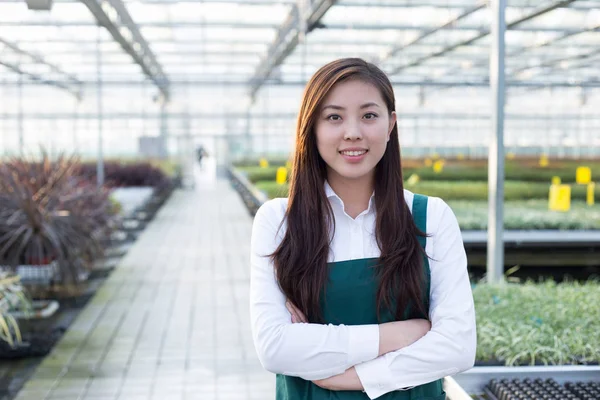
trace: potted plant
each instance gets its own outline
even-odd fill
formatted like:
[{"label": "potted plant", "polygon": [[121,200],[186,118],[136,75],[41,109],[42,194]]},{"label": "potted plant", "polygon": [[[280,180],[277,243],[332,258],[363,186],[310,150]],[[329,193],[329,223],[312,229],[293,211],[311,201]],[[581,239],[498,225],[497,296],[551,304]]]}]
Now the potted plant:
[{"label": "potted plant", "polygon": [[24,283],[31,278],[43,284],[76,284],[84,280],[90,264],[102,254],[101,238],[106,232],[111,216],[111,207],[106,190],[95,188],[92,183],[74,175],[79,162],[76,157],[59,156],[54,162],[44,152],[41,162],[19,159],[12,159],[0,166],[0,264],[6,269],[22,274]]},{"label": "potted plant", "polygon": [[54,321],[53,317],[60,306],[57,301],[32,301],[22,284],[19,276],[3,270],[0,274],[0,358],[19,358],[29,356],[38,356],[47,354],[53,345],[52,325]]},{"label": "potted plant", "polygon": [[13,349],[23,344],[21,332],[16,318],[10,312],[17,310],[27,315],[32,313],[32,302],[24,292],[20,282],[20,276],[4,272],[0,272],[0,343],[4,344],[0,348],[8,346],[9,348]]}]

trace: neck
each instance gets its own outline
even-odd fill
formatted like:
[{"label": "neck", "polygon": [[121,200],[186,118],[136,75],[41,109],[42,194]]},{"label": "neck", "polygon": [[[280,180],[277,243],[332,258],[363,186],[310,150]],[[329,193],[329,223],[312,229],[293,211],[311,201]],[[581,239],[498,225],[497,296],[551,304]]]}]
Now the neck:
[{"label": "neck", "polygon": [[344,208],[346,213],[353,218],[355,218],[362,212],[368,208],[369,202],[374,190],[374,176],[369,176],[357,179],[350,179],[338,176],[332,176],[329,173],[328,182],[329,184],[334,191],[342,200],[344,204]]}]

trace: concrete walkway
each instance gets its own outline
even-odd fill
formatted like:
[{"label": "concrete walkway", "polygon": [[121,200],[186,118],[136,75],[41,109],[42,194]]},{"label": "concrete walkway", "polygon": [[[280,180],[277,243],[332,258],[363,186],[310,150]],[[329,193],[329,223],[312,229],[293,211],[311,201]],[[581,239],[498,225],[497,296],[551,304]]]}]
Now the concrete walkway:
[{"label": "concrete walkway", "polygon": [[256,357],[251,338],[248,311],[249,269],[249,249],[252,220],[238,196],[227,181],[199,180],[195,190],[180,190],[172,196],[53,350],[40,365],[33,376],[18,394],[17,400],[154,400],[238,400],[256,399],[265,400],[274,399],[274,376],[263,370]]}]

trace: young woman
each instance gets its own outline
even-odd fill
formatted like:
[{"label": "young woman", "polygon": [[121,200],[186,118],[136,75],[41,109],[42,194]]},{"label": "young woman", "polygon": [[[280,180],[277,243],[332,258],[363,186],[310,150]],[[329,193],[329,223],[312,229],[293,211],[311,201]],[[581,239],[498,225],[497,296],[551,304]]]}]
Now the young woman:
[{"label": "young woman", "polygon": [[263,367],[276,374],[276,400],[375,399],[445,400],[441,378],[471,368],[474,362],[476,343],[475,315],[465,253],[457,220],[448,205],[440,199],[417,195],[403,189],[400,153],[393,89],[386,75],[377,67],[360,59],[350,58],[331,62],[316,72],[305,89],[299,114],[288,198],[273,199],[262,206],[255,216],[251,244],[250,313],[255,346]]}]

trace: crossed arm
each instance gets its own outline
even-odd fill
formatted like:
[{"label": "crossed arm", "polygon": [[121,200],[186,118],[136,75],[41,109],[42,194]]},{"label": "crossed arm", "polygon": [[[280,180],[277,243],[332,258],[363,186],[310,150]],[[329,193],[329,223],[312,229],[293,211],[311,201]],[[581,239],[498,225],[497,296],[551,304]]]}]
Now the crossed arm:
[{"label": "crossed arm", "polygon": [[[400,349],[409,345],[416,341],[426,334],[431,328],[431,324],[428,320],[422,319],[411,319],[413,320],[391,322],[379,325],[379,345],[378,356]],[[315,380],[311,381],[315,384],[325,389],[338,391],[351,390],[365,390],[354,366],[353,366],[342,373],[328,378]],[[292,323],[308,323],[307,319],[301,311],[289,301],[286,301],[286,308],[290,312]]]}]

